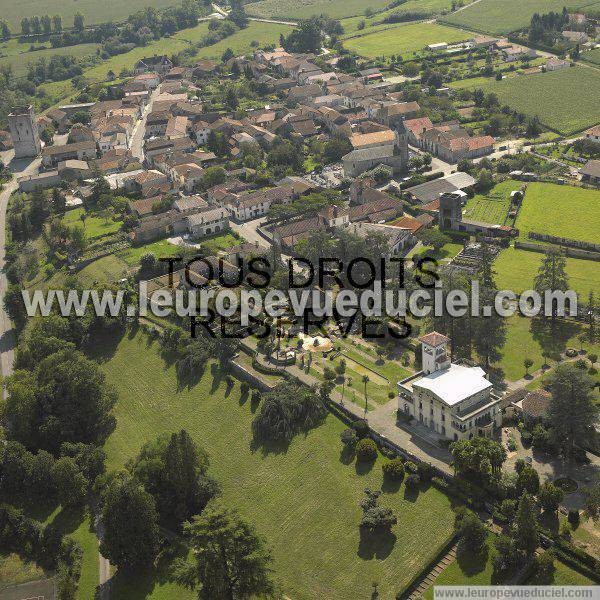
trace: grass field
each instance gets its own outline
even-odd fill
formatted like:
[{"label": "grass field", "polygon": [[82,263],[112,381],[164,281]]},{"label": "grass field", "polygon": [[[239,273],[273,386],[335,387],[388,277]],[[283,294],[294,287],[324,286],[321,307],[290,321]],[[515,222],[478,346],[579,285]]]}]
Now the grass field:
[{"label": "grass field", "polygon": [[14,33],[20,33],[20,21],[24,17],[61,14],[63,21],[63,28],[72,27],[74,14],[78,12],[84,15],[85,23],[91,24],[125,20],[127,16],[145,8],[149,5],[158,9],[177,4],[177,0],[129,0],[125,2],[118,0],[109,0],[99,3],[95,0],[28,0],[24,3],[17,0],[2,0],[2,18],[6,20]]},{"label": "grass field", "polygon": [[510,77],[500,81],[490,78],[476,78],[453,82],[452,87],[473,89],[480,88],[487,92],[493,92],[497,94],[501,102],[506,104],[528,116],[537,116],[544,125],[563,134],[576,133],[592,126],[600,121],[597,99],[600,95],[600,71],[585,67],[575,67],[558,71],[522,76]]},{"label": "grass field", "polygon": [[[493,266],[497,273],[497,282],[500,289],[510,289],[518,293],[532,288],[534,279],[543,258],[544,254],[520,249],[509,248],[502,251]],[[582,298],[586,298],[591,290],[597,291],[600,287],[600,263],[590,260],[567,258],[567,271],[570,281],[570,285]]]},{"label": "grass field", "polygon": [[545,183],[530,183],[528,187],[515,225],[519,230],[521,239],[528,239],[527,234],[531,231],[578,240],[597,243],[599,239],[600,225],[600,191],[561,185]]},{"label": "grass field", "polygon": [[483,195],[479,194],[468,200],[463,215],[468,219],[503,225],[510,206],[510,192],[520,188],[522,184],[516,181],[509,179],[494,186],[490,191]]},{"label": "grass field", "polygon": [[373,15],[367,18],[362,15],[343,19],[341,23],[346,34],[350,34],[358,31],[357,27],[360,21],[364,20],[366,27],[362,32],[367,32],[372,27],[390,27],[390,24],[375,25],[381,22],[384,18],[393,13],[398,13],[417,12],[431,14],[439,14],[450,9],[451,3],[449,0],[408,0],[398,6]]},{"label": "grass field", "polygon": [[[449,498],[432,488],[419,494],[417,499],[405,494],[404,485],[397,491],[386,489],[381,502],[395,509],[399,522],[388,539],[375,541],[360,540],[358,525],[360,515],[359,502],[365,487],[379,488],[382,482],[379,458],[372,470],[363,470],[341,460],[339,436],[345,426],[330,415],[323,425],[304,436],[298,436],[284,452],[266,452],[252,448],[250,428],[252,413],[249,401],[240,400],[238,383],[228,395],[217,371],[206,372],[196,387],[178,389],[174,366],[165,364],[155,343],[151,344],[144,334],[124,336],[116,345],[102,344],[103,370],[120,395],[115,410],[117,426],[106,445],[108,468],[119,468],[139,451],[142,444],[162,433],[185,427],[210,454],[211,470],[221,484],[223,502],[236,508],[266,537],[275,559],[274,568],[286,594],[296,600],[319,598],[351,599],[370,597],[372,580],[379,582],[380,598],[391,598],[436,551],[453,529]],[[167,580],[146,580],[139,587],[130,582],[129,593],[116,597],[161,599],[169,597]],[[194,596],[182,592],[175,597],[190,598]]]},{"label": "grass field", "polygon": [[551,11],[560,12],[565,5],[568,9],[590,4],[590,0],[528,0],[524,2],[520,0],[482,0],[445,18],[447,22],[473,30],[499,34],[504,34],[527,26],[530,22],[531,16],[535,13],[545,14]]},{"label": "grass field", "polygon": [[581,59],[595,64],[600,66],[600,48],[596,48],[596,49],[586,52],[581,55]]},{"label": "grass field", "polygon": [[117,281],[127,275],[128,267],[127,263],[116,255],[108,255],[97,260],[88,265],[78,272],[77,277],[84,285],[106,285]]},{"label": "grass field", "polygon": [[347,49],[367,57],[371,57],[395,55],[408,55],[422,50],[429,44],[441,42],[457,42],[469,39],[472,35],[467,32],[433,23],[415,23],[417,24],[402,25],[353,38],[344,39],[344,45]]},{"label": "grass field", "polygon": [[389,4],[389,0],[261,0],[246,5],[246,10],[249,15],[268,18],[277,18],[287,20],[308,18],[314,15],[326,14],[333,18],[339,19],[359,15],[363,15],[368,8],[374,11],[382,10]]},{"label": "grass field", "polygon": [[555,560],[555,570],[549,582],[547,579],[542,581],[535,576],[526,581],[526,585],[560,585],[571,586],[594,585],[593,581],[584,575],[576,571],[564,563]]},{"label": "grass field", "polygon": [[84,227],[85,235],[88,240],[92,240],[95,238],[115,233],[119,231],[122,225],[122,221],[118,220],[114,221],[111,217],[106,218],[94,215],[87,215],[84,223],[80,217],[84,212],[84,208],[78,208],[66,212],[63,221],[66,225],[71,226],[77,225]]},{"label": "grass field", "polygon": [[151,252],[155,254],[157,258],[171,256],[181,253],[181,249],[177,246],[165,240],[160,240],[155,242],[141,246],[128,248],[127,250],[119,251],[117,254],[118,258],[124,260],[127,265],[132,267],[139,266],[140,258],[145,254]]},{"label": "grass field", "polygon": [[450,563],[433,582],[432,586],[428,589],[424,595],[424,600],[432,600],[434,596],[433,586],[464,585],[492,585],[493,567],[492,563],[493,549],[493,542],[494,536],[490,535],[488,539],[487,553],[485,552],[480,556],[476,556],[471,553],[467,553],[461,554],[459,558]]},{"label": "grass field", "polygon": [[251,51],[253,48],[252,42],[256,42],[261,46],[272,44],[278,44],[279,40],[280,34],[286,35],[291,31],[291,27],[285,25],[257,22],[250,22],[248,26],[229,37],[213,45],[202,48],[196,53],[196,59],[201,58],[211,58],[220,59],[223,53],[227,48],[231,48],[235,55],[243,54]]},{"label": "grass field", "polygon": [[17,44],[19,47],[17,52],[13,52],[14,47],[16,40],[11,40],[7,43],[0,44],[0,55],[0,67],[8,65],[12,68],[13,75],[16,77],[24,76],[28,70],[28,64],[32,62],[36,62],[42,58],[48,60],[52,57],[58,55],[66,55],[78,58],[95,55],[97,49],[101,46],[98,44],[83,44],[61,48],[50,48],[29,52],[29,44]]}]

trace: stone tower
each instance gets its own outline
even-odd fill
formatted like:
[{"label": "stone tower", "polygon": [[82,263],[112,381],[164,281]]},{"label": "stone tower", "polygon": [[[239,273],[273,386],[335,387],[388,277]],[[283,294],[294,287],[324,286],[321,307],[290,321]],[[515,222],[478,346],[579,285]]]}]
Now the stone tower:
[{"label": "stone tower", "polygon": [[442,334],[437,332],[433,332],[423,336],[419,340],[422,344],[422,369],[425,374],[430,374],[450,367],[450,356],[447,349],[450,339]]},{"label": "stone tower", "polygon": [[15,154],[15,158],[35,157],[41,153],[41,146],[35,114],[33,107],[30,105],[28,106],[14,108],[8,117],[10,131],[14,146]]},{"label": "stone tower", "polygon": [[462,220],[462,199],[465,194],[454,192],[449,192],[440,194],[439,223],[440,229],[458,229],[458,225]]}]

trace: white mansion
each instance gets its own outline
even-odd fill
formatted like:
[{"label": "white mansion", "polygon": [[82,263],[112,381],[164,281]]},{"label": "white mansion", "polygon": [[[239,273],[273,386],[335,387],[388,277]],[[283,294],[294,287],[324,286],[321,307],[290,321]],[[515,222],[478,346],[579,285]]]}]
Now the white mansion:
[{"label": "white mansion", "polygon": [[492,394],[492,384],[486,379],[484,370],[479,367],[473,367],[451,362],[447,349],[450,339],[436,331],[419,338],[422,344],[422,371],[398,383],[399,392],[398,409],[414,418],[434,431],[449,439],[455,440],[471,438],[477,435],[488,436],[501,424],[500,399]]}]

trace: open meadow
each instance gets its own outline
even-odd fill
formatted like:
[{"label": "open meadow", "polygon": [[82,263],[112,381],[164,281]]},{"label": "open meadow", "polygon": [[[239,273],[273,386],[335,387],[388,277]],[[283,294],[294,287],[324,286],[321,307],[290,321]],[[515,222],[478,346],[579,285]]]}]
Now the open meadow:
[{"label": "open meadow", "polygon": [[520,0],[482,0],[444,18],[446,22],[473,30],[487,33],[504,34],[520,29],[529,25],[531,17],[534,13],[544,14],[552,11],[560,12],[563,7],[576,8],[589,4],[591,0],[528,0],[524,2]]},{"label": "open meadow", "polygon": [[124,21],[128,16],[149,6],[159,9],[178,4],[178,0],[129,0],[125,2],[118,0],[105,0],[101,3],[94,0],[28,0],[24,3],[17,0],[2,0],[1,17],[6,20],[14,33],[20,32],[20,21],[24,17],[60,14],[63,20],[63,28],[72,27],[73,17],[78,12],[83,14],[86,24],[92,24]]},{"label": "open meadow", "polygon": [[444,42],[450,43],[463,41],[473,37],[469,33],[461,30],[432,23],[418,23],[401,25],[358,36],[344,39],[344,46],[349,50],[370,58],[379,56],[402,55],[408,55],[422,50],[429,44]]},{"label": "open meadow", "polygon": [[508,77],[500,81],[490,78],[465,79],[451,84],[451,87],[473,89],[480,88],[489,93],[496,93],[502,103],[528,116],[538,116],[543,125],[564,135],[573,134],[584,130],[600,122],[600,113],[598,109],[598,99],[600,95],[600,71],[586,67],[573,67],[553,72]]},{"label": "open meadow", "polygon": [[582,53],[581,60],[593,63],[600,66],[600,48],[594,48],[596,49]]},{"label": "open meadow", "polygon": [[[378,581],[381,598],[391,598],[435,553],[451,532],[453,516],[450,499],[434,488],[423,491],[415,498],[406,494],[404,484],[399,490],[384,488],[382,504],[392,507],[398,516],[398,524],[387,539],[361,540],[358,525],[360,518],[359,502],[365,487],[378,488],[382,485],[381,456],[371,469],[358,467],[342,457],[339,436],[345,426],[332,416],[305,436],[297,436],[285,451],[269,452],[253,446],[250,426],[253,412],[250,400],[241,399],[238,383],[228,392],[218,368],[207,369],[199,383],[191,388],[178,386],[174,365],[161,358],[158,344],[139,331],[97,346],[98,355],[109,382],[116,387],[119,397],[115,410],[117,427],[106,443],[108,468],[120,468],[137,453],[142,445],[162,433],[185,428],[209,453],[212,472],[222,486],[222,500],[226,505],[237,508],[266,538],[275,558],[274,570],[286,594],[293,599],[332,598],[342,600],[369,597],[372,581]],[[141,583],[129,582],[119,597],[156,599],[166,597],[165,590],[170,585],[165,577]],[[124,585],[117,575],[114,592]],[[181,591],[181,598],[192,597]]]},{"label": "open meadow", "polygon": [[[542,253],[512,248],[507,248],[501,252],[494,264],[494,268],[497,273],[497,282],[500,289],[510,289],[520,293],[528,289],[532,289],[534,277],[537,273],[544,255]],[[586,298],[590,291],[600,289],[600,263],[590,260],[567,258],[567,273],[569,277],[571,286],[581,297]]]},{"label": "open meadow", "polygon": [[358,26],[361,21],[365,21],[365,28],[362,32],[368,32],[372,27],[380,28],[393,26],[393,24],[381,22],[392,14],[403,14],[410,13],[423,15],[423,17],[432,15],[441,14],[450,10],[451,4],[450,0],[408,0],[399,5],[368,17],[361,15],[347,18],[340,20],[346,35],[354,33],[358,31]]},{"label": "open meadow", "polygon": [[27,74],[28,70],[28,64],[36,62],[43,58],[48,61],[54,56],[71,56],[77,59],[95,55],[97,49],[101,46],[98,44],[82,44],[60,48],[53,48],[49,47],[44,49],[33,51],[29,51],[29,45],[25,44],[14,44],[15,40],[10,40],[10,42],[0,44],[0,68],[8,66],[12,69],[12,72],[15,77],[21,77]]},{"label": "open meadow", "polygon": [[309,18],[314,15],[325,14],[332,18],[338,19],[360,15],[364,15],[366,10],[369,9],[374,12],[382,10],[389,4],[389,0],[260,0],[246,5],[246,11],[251,16],[288,20]]},{"label": "open meadow", "polygon": [[598,243],[600,228],[600,191],[569,186],[546,183],[529,183],[515,225],[519,230],[521,239],[528,239],[528,232],[532,231],[582,241]]}]

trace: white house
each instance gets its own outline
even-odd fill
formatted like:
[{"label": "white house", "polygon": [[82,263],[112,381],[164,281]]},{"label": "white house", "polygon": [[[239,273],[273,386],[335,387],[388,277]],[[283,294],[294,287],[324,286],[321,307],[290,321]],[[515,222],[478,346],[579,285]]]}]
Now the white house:
[{"label": "white house", "polygon": [[468,439],[478,435],[489,437],[501,423],[500,399],[492,394],[492,383],[487,380],[482,368],[453,363],[447,349],[450,339],[436,331],[419,338],[422,344],[422,371],[398,383],[398,410],[412,417],[422,424],[444,437],[451,440]]}]

